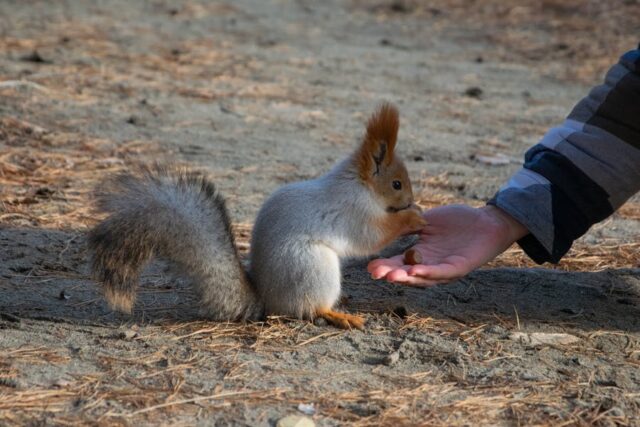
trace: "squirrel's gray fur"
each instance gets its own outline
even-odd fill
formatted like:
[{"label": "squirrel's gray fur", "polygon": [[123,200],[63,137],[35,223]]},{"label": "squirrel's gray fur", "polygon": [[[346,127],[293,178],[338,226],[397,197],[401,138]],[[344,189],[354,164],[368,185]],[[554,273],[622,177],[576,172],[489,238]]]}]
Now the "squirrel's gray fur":
[{"label": "squirrel's gray fur", "polygon": [[92,268],[95,278],[102,283],[104,293],[113,308],[129,313],[135,300],[138,280],[142,269],[154,255],[171,261],[181,274],[189,278],[199,294],[201,303],[207,317],[222,320],[244,320],[262,318],[264,310],[239,260],[223,198],[206,178],[185,172],[170,172],[158,166],[152,169],[144,168],[138,176],[127,173],[121,174],[106,182],[97,194],[97,208],[111,215],[89,233],[89,245],[93,253]]}]

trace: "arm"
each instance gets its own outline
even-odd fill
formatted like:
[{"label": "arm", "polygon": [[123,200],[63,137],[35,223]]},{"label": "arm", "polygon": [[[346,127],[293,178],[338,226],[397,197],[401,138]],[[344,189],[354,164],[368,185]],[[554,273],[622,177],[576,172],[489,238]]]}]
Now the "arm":
[{"label": "arm", "polygon": [[421,286],[446,282],[461,277],[497,256],[517,241],[529,256],[537,262],[558,262],[569,249],[574,240],[582,235],[595,223],[604,219],[640,189],[640,48],[625,54],[608,72],[604,84],[593,88],[588,96],[579,102],[562,125],[550,130],[541,141],[526,153],[524,165],[484,208],[477,209],[466,206],[444,206],[424,213],[429,225],[423,229],[420,240],[415,247],[422,255],[425,265],[405,266],[400,255],[387,259],[374,260],[368,266],[373,278],[385,278],[390,281]]},{"label": "arm", "polygon": [[574,240],[586,233],[592,225],[605,219],[640,189],[640,48],[627,53],[607,73],[604,84],[593,88],[587,97],[579,102],[562,125],[550,130],[541,141],[526,153],[524,165],[489,203],[500,208],[525,226],[531,233],[517,241],[525,252],[536,262],[558,262],[571,246]]}]

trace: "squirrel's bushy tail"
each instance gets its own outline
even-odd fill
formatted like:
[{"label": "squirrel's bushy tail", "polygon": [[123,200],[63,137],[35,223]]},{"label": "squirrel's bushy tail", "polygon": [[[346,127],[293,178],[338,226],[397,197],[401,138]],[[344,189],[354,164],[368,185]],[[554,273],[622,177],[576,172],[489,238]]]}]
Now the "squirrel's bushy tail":
[{"label": "squirrel's bushy tail", "polygon": [[190,279],[199,294],[205,315],[216,320],[240,320],[261,318],[263,308],[239,260],[224,201],[211,182],[197,174],[182,172],[170,172],[160,167],[142,169],[139,175],[124,173],[106,182],[97,194],[97,207],[110,215],[89,233],[89,246],[93,253],[92,269],[94,277],[102,283],[104,295],[114,309],[130,313],[135,300],[137,284],[142,269],[154,255],[174,263],[179,271]]}]

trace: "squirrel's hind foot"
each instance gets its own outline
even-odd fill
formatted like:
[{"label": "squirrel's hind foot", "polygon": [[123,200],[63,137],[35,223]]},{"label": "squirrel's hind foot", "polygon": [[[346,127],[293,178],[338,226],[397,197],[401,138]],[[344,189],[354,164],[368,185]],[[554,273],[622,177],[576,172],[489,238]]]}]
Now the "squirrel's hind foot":
[{"label": "squirrel's hind foot", "polygon": [[364,329],[365,319],[364,317],[342,313],[330,310],[318,310],[315,316],[323,318],[328,322],[333,325],[339,328],[344,329],[351,329],[355,328],[360,330]]}]

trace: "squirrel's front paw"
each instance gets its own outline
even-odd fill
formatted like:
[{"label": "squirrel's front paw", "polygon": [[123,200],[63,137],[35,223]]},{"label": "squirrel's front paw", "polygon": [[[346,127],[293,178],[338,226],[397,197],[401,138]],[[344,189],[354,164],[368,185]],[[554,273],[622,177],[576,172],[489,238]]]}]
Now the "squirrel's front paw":
[{"label": "squirrel's front paw", "polygon": [[401,221],[404,231],[403,235],[404,234],[409,234],[418,232],[422,230],[427,224],[426,220],[422,216],[418,207],[416,206],[415,210],[413,207],[401,212],[402,216]]}]

